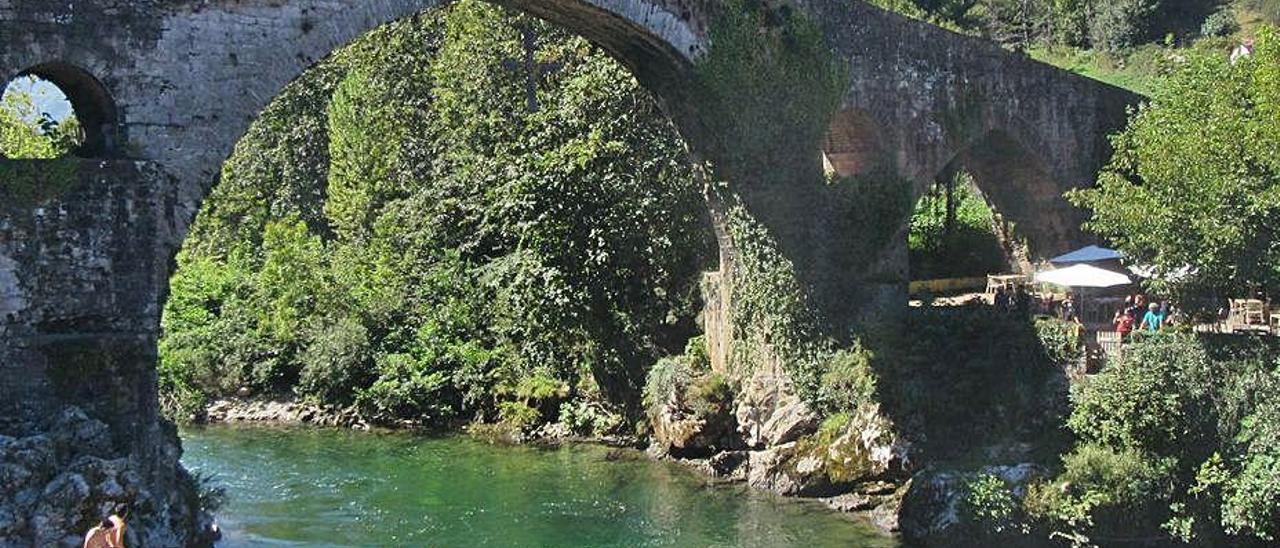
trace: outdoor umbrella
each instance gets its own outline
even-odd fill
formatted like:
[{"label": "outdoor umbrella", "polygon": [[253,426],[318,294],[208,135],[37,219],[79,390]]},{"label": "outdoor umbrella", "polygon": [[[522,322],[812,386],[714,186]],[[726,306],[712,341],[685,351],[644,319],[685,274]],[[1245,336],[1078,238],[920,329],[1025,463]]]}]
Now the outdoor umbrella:
[{"label": "outdoor umbrella", "polygon": [[1073,266],[1054,270],[1038,272],[1035,276],[1035,282],[1046,283],[1069,287],[1103,288],[1130,284],[1132,280],[1126,275],[1084,264],[1080,264]]},{"label": "outdoor umbrella", "polygon": [[1116,250],[1100,247],[1095,245],[1091,245],[1053,258],[1049,261],[1056,264],[1098,262],[1117,260],[1122,258],[1123,254]]}]

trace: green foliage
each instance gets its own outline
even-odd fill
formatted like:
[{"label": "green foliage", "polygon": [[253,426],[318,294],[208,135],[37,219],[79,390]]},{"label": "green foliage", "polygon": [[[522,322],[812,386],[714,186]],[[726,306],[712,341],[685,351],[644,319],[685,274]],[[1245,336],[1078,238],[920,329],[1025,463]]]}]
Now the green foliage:
[{"label": "green foliage", "polygon": [[1245,545],[1275,539],[1275,518],[1280,510],[1275,494],[1275,463],[1280,456],[1275,418],[1280,415],[1280,351],[1272,341],[1196,337],[1192,335],[1164,335],[1131,345],[1119,361],[1075,389],[1072,396],[1076,404],[1068,423],[1081,442],[1064,460],[1064,470],[1054,483],[1068,485],[1067,490],[1043,486],[1028,497],[1027,511],[1049,529],[1069,531],[1071,536],[1103,538],[1144,532],[1154,534],[1162,528],[1185,541],[1216,545]]},{"label": "green foliage", "polygon": [[1025,532],[1021,514],[1022,508],[1020,501],[1015,498],[1010,484],[1000,477],[989,474],[982,474],[966,483],[964,496],[961,500],[960,513],[968,522],[976,523],[986,531],[999,535]]},{"label": "green foliage", "polygon": [[1239,535],[1251,535],[1270,542],[1280,539],[1280,441],[1280,364],[1261,381],[1253,413],[1241,419],[1236,441],[1243,446],[1243,455],[1239,456],[1238,475],[1224,479],[1223,524],[1229,533]]},{"label": "green foliage", "polygon": [[1211,37],[1217,37],[1230,35],[1240,31],[1240,26],[1233,11],[1224,9],[1212,14],[1204,20],[1200,30],[1201,35]]},{"label": "green foliage", "polygon": [[675,356],[661,358],[649,370],[643,392],[643,400],[646,410],[652,415],[656,414],[662,406],[675,399],[678,401],[686,387],[692,382],[695,374],[700,374],[706,370],[693,367],[690,361],[684,356]]},{"label": "green foliage", "polygon": [[1095,11],[1091,17],[1089,27],[1090,42],[1095,48],[1111,53],[1120,53],[1143,42],[1153,33],[1152,18],[1159,6],[1161,0],[1115,0],[1106,2],[1100,2],[1095,5]]},{"label": "green foliage", "polygon": [[1043,483],[1030,487],[1024,506],[1032,520],[1038,520],[1057,536],[1087,541],[1090,536],[1106,535],[1131,537],[1140,532],[1156,532],[1168,515],[1168,500],[1174,488],[1171,478],[1172,463],[1133,449],[1118,450],[1098,445],[1084,444],[1063,458],[1063,474],[1051,484]]},{"label": "green foliage", "polygon": [[1280,88],[1276,66],[1280,66],[1280,40],[1272,29],[1260,33],[1254,57],[1231,65],[1222,54],[1193,54],[1181,65],[1113,141],[1117,152],[1093,189],[1072,192],[1067,198],[1093,212],[1087,228],[1111,240],[1135,262],[1154,265],[1158,272],[1175,272],[1190,264],[1195,269],[1191,275],[1173,280],[1156,279],[1152,287],[1165,292],[1240,294],[1258,285],[1273,292],[1280,288],[1280,246],[1272,229],[1280,218],[1280,152]]},{"label": "green foliage", "polygon": [[718,168],[739,184],[755,180],[767,186],[787,183],[795,174],[778,166],[797,165],[797,154],[817,150],[847,87],[848,69],[826,44],[820,25],[797,10],[771,8],[764,3],[745,0],[728,0],[710,28],[710,42],[714,45],[695,67],[700,117],[708,125],[704,144]]},{"label": "green foliage", "polygon": [[696,379],[688,389],[687,400],[696,417],[703,418],[725,416],[731,412],[734,393],[734,388],[722,374],[712,373]]},{"label": "green foliage", "polygon": [[385,420],[396,418],[413,418],[428,424],[442,424],[457,414],[459,410],[452,404],[448,371],[436,370],[434,362],[421,360],[412,355],[400,353],[384,353],[377,356],[376,379],[368,388],[358,391],[357,402],[364,415]]},{"label": "green foliage", "polygon": [[[702,228],[702,203],[681,141],[655,101],[622,68],[589,43],[535,20],[477,2],[461,2],[439,12],[397,21],[335,53],[287,88],[238,145],[181,254],[163,319],[162,386],[176,395],[222,395],[246,384],[265,394],[297,393],[324,401],[355,402],[370,419],[444,424],[456,419],[554,420],[562,403],[631,412],[648,364],[687,339],[697,301],[695,279],[708,240]],[[525,73],[507,68],[507,60],[522,57],[525,24],[539,35],[538,59],[560,67],[537,81],[538,110],[526,108]]]},{"label": "green foliage", "polygon": [[[1213,435],[1216,425],[1207,422],[1201,413],[1208,408],[1207,382],[1214,368],[1206,352],[1195,340],[1175,335],[1168,340],[1131,345],[1123,359],[1123,365],[1112,368],[1078,387],[1073,394],[1075,409],[1067,424],[1083,439],[1115,447],[1139,449],[1162,455],[1177,454],[1191,447],[1200,447],[1202,452],[1210,449],[1206,438]],[[1203,458],[1192,453],[1190,458]]]},{"label": "green foliage", "polygon": [[0,210],[12,208],[25,209],[62,195],[79,181],[79,160],[72,157],[61,157],[53,160],[23,161],[19,162],[0,162]]},{"label": "green foliage", "polygon": [[877,375],[876,390],[885,410],[903,429],[917,437],[917,446],[931,458],[962,458],[991,444],[1033,442],[1051,451],[1060,440],[1062,416],[1066,413],[1067,397],[1063,363],[1053,361],[1050,351],[1044,347],[1034,325],[1026,319],[993,312],[989,307],[957,308],[912,308],[903,333],[887,334],[867,340],[868,346],[877,350],[872,365]]},{"label": "green foliage", "polygon": [[1082,330],[1077,324],[1052,318],[1035,318],[1034,327],[1038,339],[1047,357],[1051,362],[1059,364],[1076,364],[1082,356],[1083,351]]},{"label": "green foliage", "polygon": [[716,417],[725,417],[731,414],[735,388],[730,379],[723,375],[710,370],[710,364],[706,357],[705,339],[696,336],[688,342],[685,354],[665,357],[657,361],[649,371],[643,393],[643,404],[651,419],[661,412],[664,406],[670,405],[687,412],[697,418],[712,420]]},{"label": "green foliage", "polygon": [[598,402],[578,400],[563,403],[559,410],[559,420],[573,432],[580,435],[595,436],[610,434],[619,430],[625,423],[622,416],[609,410]]},{"label": "green foliage", "polygon": [[330,139],[328,181],[324,212],[340,238],[351,241],[363,240],[371,232],[375,214],[382,208],[394,186],[400,153],[399,146],[405,140],[401,109],[369,73],[357,67],[346,75],[335,91],[329,106],[328,118]]},{"label": "green foliage", "polygon": [[534,407],[526,403],[518,401],[507,401],[499,403],[498,407],[499,419],[503,424],[517,430],[528,430],[540,423],[543,418],[541,412]]},{"label": "green foliage", "polygon": [[821,378],[818,393],[820,408],[827,412],[834,413],[853,410],[864,404],[874,403],[876,394],[876,375],[872,367],[873,354],[858,344],[852,347],[839,350],[830,357],[826,369]]},{"label": "green foliage", "polygon": [[350,387],[368,385],[370,375],[372,358],[368,330],[355,318],[342,318],[330,324],[323,325],[310,335],[307,345],[299,357],[302,367],[299,379],[295,389],[298,394],[316,401],[341,404],[351,403],[354,397]]},{"label": "green foliage", "polygon": [[737,248],[738,274],[733,278],[732,297],[735,307],[734,338],[743,343],[734,345],[731,367],[738,371],[751,371],[761,359],[756,353],[767,347],[777,354],[795,381],[799,393],[807,400],[812,401],[816,395],[818,383],[823,368],[821,357],[834,350],[834,341],[825,338],[819,327],[818,319],[796,274],[795,267],[782,252],[767,228],[754,219],[742,204],[733,204],[728,211],[728,230]]},{"label": "green foliage", "polygon": [[[62,120],[54,120],[46,113],[41,112],[30,94],[13,88],[6,88],[0,100],[0,157],[15,159],[51,159],[63,156],[75,149],[83,140],[82,129],[74,113]],[[36,77],[25,77],[34,82]]]},{"label": "green foliage", "polygon": [[1248,12],[1256,14],[1266,23],[1274,25],[1280,25],[1280,0],[1241,0],[1237,3]]},{"label": "green foliage", "polygon": [[[912,215],[908,243],[912,279],[931,279],[986,275],[1004,270],[1006,261],[1001,245],[993,230],[994,213],[973,185],[972,176],[960,172],[950,184],[952,190],[949,197],[946,184],[939,184],[919,200]],[[949,202],[954,209],[953,217],[948,214]]]},{"label": "green foliage", "polygon": [[0,208],[27,208],[60,195],[79,180],[79,164],[74,158],[64,157],[83,140],[78,120],[73,114],[61,121],[52,120],[46,113],[40,113],[30,94],[9,88],[0,99],[0,158],[27,160],[45,160],[38,162],[0,162],[0,204]]}]

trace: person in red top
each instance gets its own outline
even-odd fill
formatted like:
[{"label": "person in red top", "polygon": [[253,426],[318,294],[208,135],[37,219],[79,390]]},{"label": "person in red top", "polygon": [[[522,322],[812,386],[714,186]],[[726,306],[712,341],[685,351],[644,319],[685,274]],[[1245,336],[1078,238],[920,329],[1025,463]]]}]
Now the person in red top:
[{"label": "person in red top", "polygon": [[1116,329],[1122,342],[1127,341],[1131,332],[1133,331],[1136,319],[1128,306],[1123,309],[1118,311],[1114,319]]}]

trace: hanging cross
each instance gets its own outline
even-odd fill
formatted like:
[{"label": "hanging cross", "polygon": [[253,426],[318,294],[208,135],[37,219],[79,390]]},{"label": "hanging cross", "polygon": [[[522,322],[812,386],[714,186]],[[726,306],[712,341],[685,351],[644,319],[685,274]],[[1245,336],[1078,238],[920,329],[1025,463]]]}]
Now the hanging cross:
[{"label": "hanging cross", "polygon": [[524,53],[522,60],[508,59],[503,61],[503,66],[513,72],[521,70],[525,70],[526,82],[527,108],[530,113],[537,112],[539,108],[537,97],[537,87],[543,77],[563,67],[563,62],[539,63],[536,58],[538,46],[536,32],[529,24],[521,25]]}]

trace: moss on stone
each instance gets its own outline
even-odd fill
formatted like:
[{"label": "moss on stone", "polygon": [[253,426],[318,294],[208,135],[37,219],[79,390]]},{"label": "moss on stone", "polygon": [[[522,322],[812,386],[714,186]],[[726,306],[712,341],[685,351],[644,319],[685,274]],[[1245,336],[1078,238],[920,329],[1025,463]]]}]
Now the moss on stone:
[{"label": "moss on stone", "polygon": [[79,160],[71,156],[50,160],[0,160],[0,203],[4,209],[19,211],[31,208],[55,198],[60,197],[76,185],[79,180]]}]

